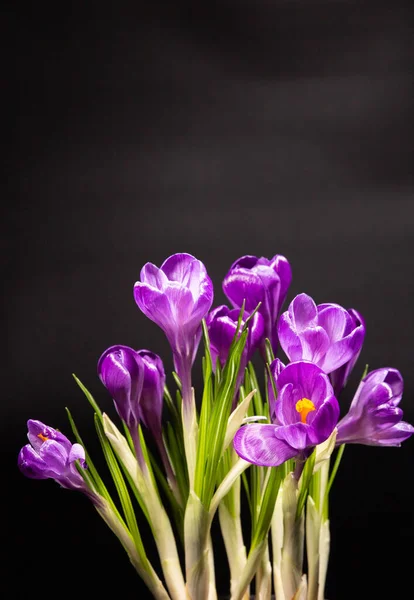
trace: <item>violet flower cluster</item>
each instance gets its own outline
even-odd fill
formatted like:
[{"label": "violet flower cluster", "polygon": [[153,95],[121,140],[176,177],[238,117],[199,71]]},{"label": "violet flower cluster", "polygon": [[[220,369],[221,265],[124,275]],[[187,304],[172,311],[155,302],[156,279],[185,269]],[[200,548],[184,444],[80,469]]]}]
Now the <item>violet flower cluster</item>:
[{"label": "violet flower cluster", "polygon": [[[358,361],[366,334],[365,318],[355,309],[328,302],[318,304],[306,293],[297,294],[283,310],[293,277],[290,264],[282,254],[268,258],[246,255],[233,262],[221,285],[229,304],[213,307],[214,287],[204,264],[188,252],[168,257],[159,268],[150,262],[144,265],[132,292],[140,311],[162,329],[170,345],[175,368],[176,394],[170,394],[163,361],[154,351],[117,344],[107,348],[97,361],[97,374],[112,401],[126,435],[101,410],[84,386],[80,385],[94,409],[98,435],[113,479],[118,484],[124,468],[153,531],[165,581],[165,587],[146,555],[136,520],[123,491],[120,497],[125,515],[121,520],[96,468],[85,460],[85,450],[71,418],[72,429],[77,440],[74,444],[59,431],[36,420],[28,420],[28,444],[19,452],[18,467],[29,478],[55,480],[60,486],[86,494],[121,541],[132,562],[157,600],[216,600],[210,526],[217,508],[231,572],[231,600],[247,600],[251,579],[256,576],[261,598],[271,599],[265,539],[271,529],[274,548],[274,586],[278,600],[298,599],[313,600],[322,597],[327,558],[322,541],[327,535],[327,478],[331,454],[348,444],[399,446],[414,433],[414,427],[402,418],[403,377],[396,368],[381,367],[364,374],[347,411],[340,397]],[[243,539],[240,512],[240,474],[249,467],[255,475],[245,480],[255,532],[248,554]],[[204,384],[201,406],[197,410],[191,372],[203,336],[205,351],[203,366]],[[292,540],[303,537],[305,511],[309,574],[301,576],[302,564],[295,549],[288,547]],[[172,515],[183,542],[186,569],[183,575],[168,512]],[[264,391],[258,400],[257,379],[252,361],[256,355],[263,365]],[[163,505],[158,486],[164,487],[170,510]],[[151,456],[147,444],[152,441],[157,456]],[[293,521],[279,512],[286,505]],[[325,480],[315,474],[325,468]],[[116,488],[126,489],[124,482]]]}]

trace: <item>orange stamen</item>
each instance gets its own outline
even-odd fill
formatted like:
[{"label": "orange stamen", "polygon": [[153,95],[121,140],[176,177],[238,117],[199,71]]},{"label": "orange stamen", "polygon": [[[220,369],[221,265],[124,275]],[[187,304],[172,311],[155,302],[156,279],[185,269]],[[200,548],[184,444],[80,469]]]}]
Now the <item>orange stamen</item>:
[{"label": "orange stamen", "polygon": [[48,440],[49,438],[44,436],[44,435],[40,433],[36,436],[39,438],[44,442]]},{"label": "orange stamen", "polygon": [[314,404],[311,400],[306,398],[303,398],[297,402],[295,407],[298,413],[299,411],[301,418],[301,422],[306,424],[306,418],[309,412],[316,410],[316,408]]}]

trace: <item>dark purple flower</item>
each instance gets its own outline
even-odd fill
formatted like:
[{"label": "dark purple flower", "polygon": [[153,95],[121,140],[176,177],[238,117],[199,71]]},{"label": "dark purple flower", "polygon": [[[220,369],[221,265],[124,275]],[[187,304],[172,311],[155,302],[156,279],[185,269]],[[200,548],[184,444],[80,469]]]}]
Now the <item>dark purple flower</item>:
[{"label": "dark purple flower", "polygon": [[[361,347],[356,351],[351,359],[343,365],[330,373],[330,377],[336,397],[338,398],[340,393],[347,383],[349,377],[360,355],[362,345],[361,343]],[[362,339],[362,343],[365,337],[366,328],[365,327],[365,322],[361,314],[354,309],[350,308],[348,312],[351,318],[348,324],[348,328],[344,335],[347,335],[357,328],[361,327],[363,336]]]},{"label": "dark purple flower", "polygon": [[183,386],[183,396],[186,400],[190,392],[191,382],[190,372],[197,350],[201,334],[201,321],[207,314],[212,304],[213,298],[213,286],[210,278],[203,263],[190,254],[182,253],[173,255],[166,259],[160,268],[149,262],[141,269],[140,280],[134,284],[134,296],[137,304],[144,314],[162,328],[168,339],[173,351],[175,367]]},{"label": "dark purple flower", "polygon": [[248,424],[238,430],[234,438],[234,447],[239,456],[254,464],[262,466],[278,466],[290,458],[306,456],[308,450],[326,440],[336,426],[339,414],[339,406],[334,394],[329,378],[319,367],[312,363],[304,361],[299,361],[287,365],[280,373],[276,381],[277,397],[275,411],[276,415],[274,424]]},{"label": "dark purple flower", "polygon": [[307,360],[316,364],[328,374],[351,361],[356,357],[361,349],[365,334],[365,327],[362,321],[357,322],[349,311],[336,304],[322,304],[317,306],[311,297],[303,293],[296,296],[289,306],[288,310],[281,315],[278,324],[278,332],[280,344],[290,361]]},{"label": "dark purple flower", "polygon": [[136,351],[127,346],[120,345],[116,345],[107,349],[100,357],[98,363],[98,374],[102,382],[112,396],[116,409],[120,417],[130,429],[137,427],[140,419],[140,409],[139,405],[143,387],[145,366],[143,360]]},{"label": "dark purple flower", "polygon": [[157,438],[161,436],[164,387],[166,378],[163,364],[161,358],[156,354],[148,350],[143,349],[136,352],[142,360],[144,368],[143,383],[140,401],[140,412],[141,418],[144,424],[152,433]]},{"label": "dark purple flower", "polygon": [[275,353],[277,348],[276,322],[292,279],[291,268],[286,258],[280,255],[276,255],[270,260],[264,257],[258,258],[247,254],[233,263],[223,282],[223,290],[234,307],[241,309],[244,300],[246,313],[250,313],[261,303],[259,310],[264,319],[264,336],[262,344],[262,350],[265,337],[269,339]]},{"label": "dark purple flower", "polygon": [[[240,311],[239,309],[231,309],[224,305],[220,305],[209,313],[206,320],[210,341],[210,348],[214,368],[218,358],[221,365],[223,367],[228,357],[230,347],[236,333]],[[264,330],[264,320],[260,313],[256,312],[252,318],[248,325],[248,334],[242,357],[241,371],[243,371],[248,362],[252,357],[255,351],[258,347],[262,339]],[[240,331],[245,323],[247,316],[245,314],[241,324]]]},{"label": "dark purple flower", "polygon": [[399,371],[391,368],[380,368],[369,373],[360,383],[347,414],[338,422],[338,432],[336,440],[336,444],[349,443],[357,443],[366,445],[385,446],[400,446],[402,442],[414,433],[414,427],[406,422],[402,421],[403,412],[398,406],[401,400],[403,391],[403,380]]},{"label": "dark purple flower", "polygon": [[84,447],[77,443],[73,444],[60,432],[36,420],[27,421],[29,444],[25,445],[21,450],[18,457],[18,466],[22,473],[32,479],[44,479],[51,478],[55,480],[64,488],[81,490],[87,493],[88,489],[82,477],[76,469],[75,461],[79,460],[81,467],[86,468]]}]

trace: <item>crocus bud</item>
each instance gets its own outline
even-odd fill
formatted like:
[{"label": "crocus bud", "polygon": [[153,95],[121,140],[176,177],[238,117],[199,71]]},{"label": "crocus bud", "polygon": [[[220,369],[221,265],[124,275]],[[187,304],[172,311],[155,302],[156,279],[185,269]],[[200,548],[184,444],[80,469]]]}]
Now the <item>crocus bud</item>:
[{"label": "crocus bud", "polygon": [[244,302],[245,310],[250,313],[261,303],[259,310],[264,319],[264,337],[262,341],[262,352],[264,352],[264,339],[269,338],[275,354],[277,350],[277,341],[276,322],[292,279],[291,267],[284,256],[276,255],[271,259],[246,255],[234,262],[223,281],[223,291],[235,308],[241,308]]},{"label": "crocus bud", "polygon": [[[218,358],[222,368],[228,359],[229,350],[236,333],[240,311],[239,309],[231,309],[222,304],[210,312],[206,319],[210,342],[210,348],[214,369]],[[248,325],[248,334],[243,352],[241,370],[243,371],[248,362],[252,357],[255,351],[258,347],[262,339],[264,330],[264,320],[260,313],[256,312],[252,318]],[[244,317],[241,322],[240,332],[243,328],[248,315],[244,312]]]},{"label": "crocus bud", "polygon": [[315,363],[328,374],[356,358],[361,349],[365,333],[365,327],[362,321],[356,321],[352,315],[344,308],[336,304],[322,304],[317,306],[311,297],[303,293],[295,297],[289,306],[288,310],[281,315],[278,324],[278,333],[281,346],[290,361],[306,360]]},{"label": "crocus bud", "polygon": [[234,448],[241,458],[259,466],[277,466],[293,457],[305,457],[311,448],[323,442],[329,437],[336,426],[339,414],[339,406],[334,394],[329,378],[320,368],[311,362],[299,361],[287,365],[280,373],[276,382],[277,395],[275,424],[248,424],[239,429],[234,438]]},{"label": "crocus bud", "polygon": [[98,363],[98,374],[102,382],[112,396],[116,409],[121,419],[125,422],[129,429],[137,428],[140,418],[140,410],[139,405],[142,392],[144,377],[144,365],[143,360],[136,351],[127,346],[120,345],[116,345],[107,349],[100,357]]},{"label": "crocus bud", "polygon": [[183,384],[183,394],[184,402],[188,401],[191,384],[191,366],[194,361],[201,335],[201,321],[207,315],[213,300],[213,286],[210,278],[203,263],[190,254],[183,253],[172,255],[164,261],[160,268],[151,263],[147,263],[141,270],[140,279],[134,286],[134,295],[136,303],[144,314],[153,321],[164,331],[173,351],[175,368]]},{"label": "crocus bud", "polygon": [[[240,313],[240,309],[231,309],[222,304],[210,312],[206,319],[206,323],[209,335],[210,343],[210,349],[214,370],[218,359],[222,368],[227,360],[232,342],[236,334]],[[240,361],[239,371],[237,375],[233,408],[237,402],[239,388],[243,380],[245,369],[252,356],[263,338],[264,326],[264,320],[260,313],[256,312],[253,316],[248,324],[248,333]],[[242,319],[239,331],[239,337],[248,315],[244,314],[244,319]]]},{"label": "crocus bud", "polygon": [[[340,367],[330,373],[330,377],[337,399],[340,393],[344,388],[361,352],[362,343],[360,348],[356,351],[350,360]],[[357,328],[361,328],[363,337],[362,344],[365,336],[366,329],[364,320],[360,313],[351,308],[348,311],[350,318],[347,325],[347,331],[345,331],[345,335],[347,335]]]},{"label": "crocus bud", "polygon": [[45,479],[50,478],[56,480],[63,488],[74,489],[90,493],[82,477],[75,466],[75,461],[79,460],[80,466],[86,468],[84,447],[77,443],[73,444],[61,433],[37,420],[30,420],[27,422],[29,443],[21,449],[18,458],[18,467],[25,476],[34,479]]},{"label": "crocus bud", "polygon": [[144,370],[143,383],[140,404],[140,412],[141,418],[144,424],[152,433],[156,437],[160,437],[162,428],[161,424],[162,418],[164,387],[166,378],[163,364],[161,358],[156,354],[148,350],[143,349],[136,352],[142,360]]},{"label": "crocus bud", "polygon": [[390,368],[381,368],[371,372],[363,379],[358,388],[353,399],[349,410],[345,417],[339,421],[338,426],[337,444],[350,443],[379,446],[400,446],[402,442],[411,436],[414,432],[414,427],[406,422],[402,421],[403,412],[398,406],[401,400],[403,391],[403,378],[398,370]]}]

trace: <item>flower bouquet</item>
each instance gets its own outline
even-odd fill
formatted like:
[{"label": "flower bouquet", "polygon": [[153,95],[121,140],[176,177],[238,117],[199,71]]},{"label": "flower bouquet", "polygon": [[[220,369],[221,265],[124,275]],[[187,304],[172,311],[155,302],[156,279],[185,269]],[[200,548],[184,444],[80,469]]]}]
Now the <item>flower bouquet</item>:
[{"label": "flower bouquet", "polygon": [[[330,303],[317,304],[305,293],[295,296],[285,312],[281,312],[291,281],[291,269],[286,257],[277,255],[270,259],[245,256],[234,262],[223,281],[223,290],[231,305],[212,308],[214,288],[203,263],[188,253],[171,255],[159,268],[147,262],[134,286],[134,298],[140,310],[163,330],[171,347],[175,370],[167,384],[162,359],[152,351],[120,345],[108,348],[98,360],[98,375],[114,402],[117,418],[105,414],[78,377],[74,377],[93,409],[96,429],[109,472],[99,474],[68,408],[74,444],[61,432],[36,420],[28,420],[28,442],[19,453],[18,466],[26,476],[36,479],[54,478],[62,487],[83,492],[124,547],[130,561],[156,600],[217,600],[214,548],[211,529],[217,517],[231,573],[227,592],[232,600],[269,599],[273,593],[277,600],[323,600],[330,548],[329,496],[346,444],[397,446],[414,433],[414,427],[405,421],[399,405],[403,390],[402,376],[395,368],[380,368],[369,372],[366,367],[347,414],[341,417],[338,399],[359,356],[365,335],[365,323],[358,311]],[[145,519],[149,524],[158,554],[156,569],[140,534]],[[196,391],[192,385],[193,364],[201,341],[203,388]],[[117,496],[108,491],[106,478],[112,478]],[[248,508],[249,520],[242,516],[242,500]],[[281,349],[286,358],[275,357]]]}]

